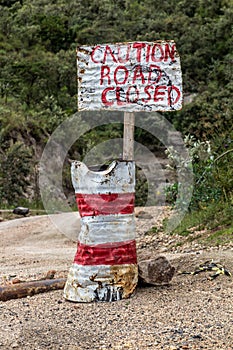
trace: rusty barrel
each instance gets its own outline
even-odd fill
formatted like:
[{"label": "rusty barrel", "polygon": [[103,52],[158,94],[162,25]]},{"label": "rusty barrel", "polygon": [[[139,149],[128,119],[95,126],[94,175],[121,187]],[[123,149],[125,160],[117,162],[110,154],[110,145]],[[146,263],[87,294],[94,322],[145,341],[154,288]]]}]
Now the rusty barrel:
[{"label": "rusty barrel", "polygon": [[68,300],[76,302],[109,301],[108,302],[130,297],[134,291],[136,287],[138,279],[138,272],[136,251],[135,232],[134,202],[135,194],[135,163],[131,161],[114,161],[105,171],[91,171],[83,162],[75,161],[71,167],[72,182],[75,190],[76,199],[81,218],[81,229],[78,240],[76,253],[73,264],[69,271],[67,281],[64,290],[64,297]]}]

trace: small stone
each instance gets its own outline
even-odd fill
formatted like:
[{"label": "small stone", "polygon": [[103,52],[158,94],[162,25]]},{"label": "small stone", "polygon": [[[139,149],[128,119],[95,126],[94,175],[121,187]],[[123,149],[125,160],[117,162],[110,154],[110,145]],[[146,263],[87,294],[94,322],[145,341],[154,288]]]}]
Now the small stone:
[{"label": "small stone", "polygon": [[22,282],[23,281],[18,278],[13,278],[11,281],[12,284],[17,284]]},{"label": "small stone", "polygon": [[16,348],[20,345],[16,342],[15,342],[11,344],[12,349],[13,348]]},{"label": "small stone", "polygon": [[138,264],[139,268],[139,280],[140,282],[154,285],[167,284],[169,283],[174,275],[175,271],[175,269],[170,263],[164,256],[158,256],[153,258],[141,261],[140,260]]},{"label": "small stone", "polygon": [[49,270],[46,274],[45,279],[53,279],[56,273],[56,270]]},{"label": "small stone", "polygon": [[138,212],[135,208],[135,217],[142,219],[151,219],[154,217],[152,216],[148,213],[144,212],[146,211],[139,210]]},{"label": "small stone", "polygon": [[21,215],[25,217],[29,212],[29,208],[21,207],[17,207],[13,209],[13,213],[17,215]]}]

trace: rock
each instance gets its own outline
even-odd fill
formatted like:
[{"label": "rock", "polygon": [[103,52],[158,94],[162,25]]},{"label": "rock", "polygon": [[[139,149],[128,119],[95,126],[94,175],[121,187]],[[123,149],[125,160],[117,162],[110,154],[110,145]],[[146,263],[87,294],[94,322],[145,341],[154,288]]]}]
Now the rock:
[{"label": "rock", "polygon": [[11,345],[12,348],[16,348],[20,345],[16,342],[13,342]]},{"label": "rock", "polygon": [[11,280],[12,285],[13,284],[22,283],[22,279],[21,281],[19,278],[15,278]]},{"label": "rock", "polygon": [[140,210],[137,208],[135,208],[135,217],[142,219],[151,219],[154,217],[148,213],[144,212],[146,211]]},{"label": "rock", "polygon": [[175,267],[173,267],[167,259],[163,256],[156,256],[158,257],[148,258],[150,259],[141,260],[138,262],[139,274],[139,284],[148,284],[155,285],[168,284],[171,280],[174,275],[175,271]]},{"label": "rock", "polygon": [[29,208],[19,207],[17,207],[13,209],[13,213],[19,215],[26,216],[29,212]]},{"label": "rock", "polygon": [[46,274],[46,275],[44,279],[53,279],[56,273],[56,270],[49,270]]}]

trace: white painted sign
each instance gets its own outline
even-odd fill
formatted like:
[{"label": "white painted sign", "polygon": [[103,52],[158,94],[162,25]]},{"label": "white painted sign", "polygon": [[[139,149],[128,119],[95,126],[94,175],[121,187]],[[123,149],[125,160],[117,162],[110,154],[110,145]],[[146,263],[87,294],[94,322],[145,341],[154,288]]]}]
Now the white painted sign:
[{"label": "white painted sign", "polygon": [[128,112],[141,111],[167,111],[178,110],[182,108],[182,77],[179,54],[176,49],[176,45],[174,41],[159,41],[155,42],[135,42],[127,43],[107,44],[92,46],[82,46],[77,49],[78,77],[78,110],[97,110],[102,109],[128,111]]}]

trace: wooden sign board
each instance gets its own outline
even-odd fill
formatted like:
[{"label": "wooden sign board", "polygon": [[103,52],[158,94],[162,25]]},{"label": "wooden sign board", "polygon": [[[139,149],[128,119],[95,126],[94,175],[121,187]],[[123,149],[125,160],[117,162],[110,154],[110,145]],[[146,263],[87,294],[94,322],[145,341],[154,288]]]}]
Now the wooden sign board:
[{"label": "wooden sign board", "polygon": [[107,44],[92,46],[82,46],[77,49],[78,79],[78,110],[116,110],[128,112],[150,111],[170,111],[182,109],[182,78],[179,54],[176,49],[176,45],[174,41],[157,41],[155,42],[138,42]]}]

